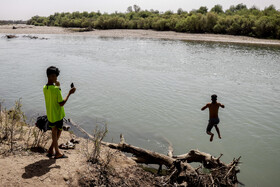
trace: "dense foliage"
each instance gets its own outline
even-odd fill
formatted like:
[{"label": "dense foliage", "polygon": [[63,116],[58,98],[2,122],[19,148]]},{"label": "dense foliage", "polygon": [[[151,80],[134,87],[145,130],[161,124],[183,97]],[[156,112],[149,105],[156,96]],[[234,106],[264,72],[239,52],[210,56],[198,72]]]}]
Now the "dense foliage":
[{"label": "dense foliage", "polygon": [[26,21],[18,20],[0,20],[0,25],[15,24],[26,24],[27,22]]},{"label": "dense foliage", "polygon": [[170,31],[196,33],[212,33],[238,35],[250,36],[262,38],[267,38],[280,39],[280,11],[271,5],[263,10],[259,10],[257,7],[248,8],[243,4],[239,4],[235,6],[231,6],[228,10],[224,11],[221,5],[215,5],[209,12],[207,7],[202,6],[197,10],[193,10],[189,12],[185,11],[181,8],[175,13],[171,11],[161,12],[154,10],[141,10],[139,6],[136,5],[128,7],[126,13],[120,13],[116,12],[111,14],[96,12],[90,12],[56,13],[47,17],[33,16],[28,22],[28,24],[39,26],[51,26],[74,27],[84,28],[107,29],[152,29],[160,31]]}]

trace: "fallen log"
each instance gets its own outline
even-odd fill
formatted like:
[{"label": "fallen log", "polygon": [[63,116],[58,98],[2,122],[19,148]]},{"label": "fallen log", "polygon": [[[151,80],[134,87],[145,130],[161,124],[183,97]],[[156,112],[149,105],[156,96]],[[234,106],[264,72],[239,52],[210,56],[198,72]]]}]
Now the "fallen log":
[{"label": "fallen log", "polygon": [[[107,146],[113,149],[117,149],[123,152],[131,153],[135,156],[131,158],[138,163],[151,164],[165,165],[170,171],[170,175],[167,177],[166,182],[179,184],[185,186],[219,186],[223,185],[228,186],[235,186],[238,182],[236,174],[239,172],[236,168],[239,163],[240,157],[236,160],[234,159],[230,164],[226,164],[220,161],[222,154],[217,158],[207,153],[202,152],[198,150],[192,150],[185,154],[177,156],[169,156],[151,151],[131,145],[126,143],[122,139],[122,143],[117,144],[115,143],[102,142],[102,144]],[[195,169],[188,163],[197,162],[201,163],[203,167],[209,169],[209,173],[204,173],[198,170],[202,168],[201,166]]]},{"label": "fallen log", "polygon": [[[168,155],[166,155],[148,150],[128,144],[126,143],[124,138],[121,133],[120,139],[120,143],[113,143],[105,142],[101,141],[101,144],[120,151],[133,154],[134,157],[130,157],[138,163],[151,164],[157,164],[160,166],[165,165],[169,170],[169,174],[165,178],[166,184],[169,184],[179,186],[237,186],[238,183],[241,184],[237,179],[237,173],[239,173],[239,169],[237,169],[241,156],[237,159],[233,159],[232,163],[226,164],[220,161],[222,154],[217,158],[207,153],[202,152],[198,150],[191,150],[187,153],[182,155],[173,155],[173,149],[170,142]],[[88,133],[78,125],[71,121],[72,124],[76,126],[79,130],[87,135],[91,139],[95,138]],[[201,166],[195,169],[188,163],[198,162],[202,164]],[[203,167],[209,169],[206,173],[199,170]]]},{"label": "fallen log", "polygon": [[68,125],[71,125],[75,127],[81,132],[86,135],[89,139],[94,139],[94,137],[90,134],[87,132],[81,127],[77,124],[71,119],[69,118],[67,122],[70,124]]}]

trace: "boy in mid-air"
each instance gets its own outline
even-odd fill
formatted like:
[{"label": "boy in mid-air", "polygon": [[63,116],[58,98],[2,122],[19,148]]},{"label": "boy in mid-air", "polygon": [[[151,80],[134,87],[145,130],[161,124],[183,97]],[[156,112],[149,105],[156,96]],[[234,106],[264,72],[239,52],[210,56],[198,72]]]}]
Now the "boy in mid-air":
[{"label": "boy in mid-air", "polygon": [[211,135],[210,140],[211,141],[213,141],[214,134],[211,131],[211,130],[213,127],[214,126],[217,132],[220,139],[221,139],[221,137],[219,129],[217,125],[219,124],[219,119],[218,115],[219,107],[225,108],[223,107],[226,107],[222,104],[217,102],[217,94],[216,96],[215,94],[211,96],[212,103],[209,103],[205,105],[205,106],[201,108],[202,111],[206,109],[207,108],[209,108],[209,122],[206,130],[207,134]]},{"label": "boy in mid-air", "polygon": [[[67,101],[70,95],[74,93],[76,89],[75,87],[71,88],[66,98],[64,100],[62,97],[61,93],[60,84],[57,80],[57,76],[58,77],[60,72],[59,69],[53,66],[50,66],[46,71],[48,79],[48,83],[45,85],[43,89],[45,100],[47,116],[49,125],[52,129],[52,143],[48,151],[48,152],[47,156],[50,157],[55,156],[56,159],[63,158],[68,158],[66,155],[62,154],[58,148],[58,140],[61,134],[62,130],[63,122],[63,118],[65,117],[64,106],[63,108],[64,105]],[[55,149],[55,153],[54,155],[54,151]]]}]

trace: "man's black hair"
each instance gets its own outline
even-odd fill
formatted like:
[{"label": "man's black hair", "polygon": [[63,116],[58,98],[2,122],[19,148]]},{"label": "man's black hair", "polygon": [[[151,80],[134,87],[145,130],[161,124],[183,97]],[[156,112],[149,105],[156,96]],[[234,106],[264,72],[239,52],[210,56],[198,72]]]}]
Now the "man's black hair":
[{"label": "man's black hair", "polygon": [[218,95],[214,94],[211,96],[211,100],[217,101],[215,100],[217,100],[217,96]]},{"label": "man's black hair", "polygon": [[56,74],[56,76],[59,76],[60,70],[54,66],[49,66],[51,67],[48,67],[46,71],[47,75],[48,76],[52,74]]}]

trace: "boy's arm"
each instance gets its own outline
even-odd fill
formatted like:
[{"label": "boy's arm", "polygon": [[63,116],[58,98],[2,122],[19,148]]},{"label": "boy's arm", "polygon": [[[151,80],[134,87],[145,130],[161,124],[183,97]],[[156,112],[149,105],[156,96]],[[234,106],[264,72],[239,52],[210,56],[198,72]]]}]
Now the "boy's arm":
[{"label": "boy's arm", "polygon": [[69,98],[71,94],[75,93],[76,88],[74,87],[70,89],[68,94],[63,101],[59,103],[60,106],[64,106]]},{"label": "boy's arm", "polygon": [[223,104],[219,103],[219,106],[223,108],[225,108],[225,106]]},{"label": "boy's arm", "polygon": [[202,111],[206,109],[207,107],[208,109],[209,104],[206,104],[205,106],[201,108]]}]

